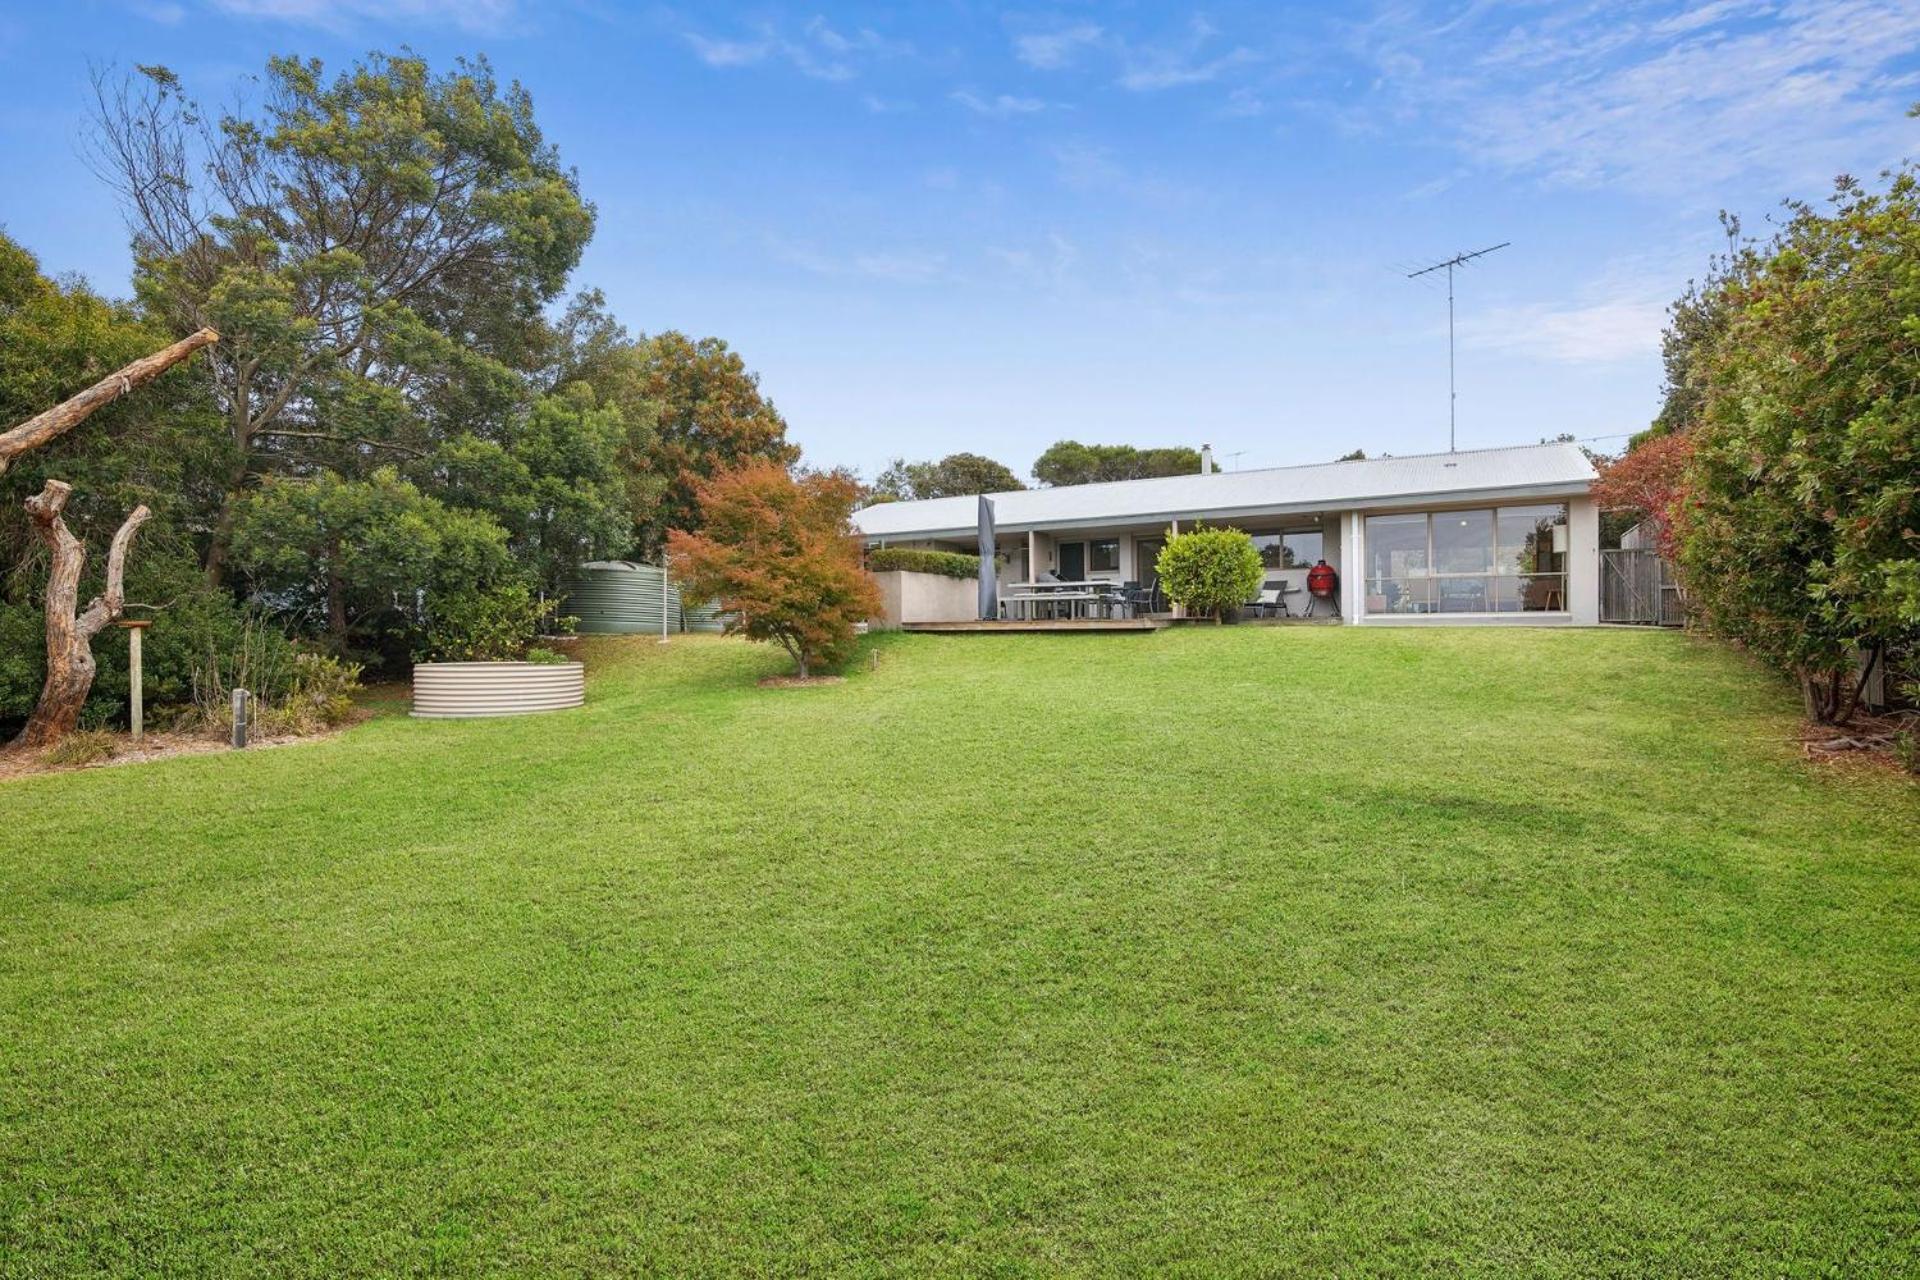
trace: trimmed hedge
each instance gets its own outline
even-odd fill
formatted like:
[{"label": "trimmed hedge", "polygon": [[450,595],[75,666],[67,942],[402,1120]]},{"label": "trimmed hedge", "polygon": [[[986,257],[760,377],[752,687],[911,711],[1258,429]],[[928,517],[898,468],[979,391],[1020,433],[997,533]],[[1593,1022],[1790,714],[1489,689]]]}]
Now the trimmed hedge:
[{"label": "trimmed hedge", "polygon": [[979,557],[956,553],[904,548],[881,548],[868,553],[868,568],[871,572],[902,571],[929,573],[964,580],[976,579],[979,571]]}]

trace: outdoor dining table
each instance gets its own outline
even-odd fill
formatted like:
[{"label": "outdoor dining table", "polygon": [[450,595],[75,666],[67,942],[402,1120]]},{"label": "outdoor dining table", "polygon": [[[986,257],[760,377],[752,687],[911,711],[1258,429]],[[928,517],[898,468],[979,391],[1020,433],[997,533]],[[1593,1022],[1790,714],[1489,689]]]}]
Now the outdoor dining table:
[{"label": "outdoor dining table", "polygon": [[1110,580],[1078,580],[1066,581],[1017,582],[1009,584],[1000,597],[1011,615],[1015,605],[1025,606],[1026,617],[1033,617],[1033,605],[1050,602],[1072,605],[1081,602],[1100,606],[1104,614],[1124,593],[1124,584]]}]

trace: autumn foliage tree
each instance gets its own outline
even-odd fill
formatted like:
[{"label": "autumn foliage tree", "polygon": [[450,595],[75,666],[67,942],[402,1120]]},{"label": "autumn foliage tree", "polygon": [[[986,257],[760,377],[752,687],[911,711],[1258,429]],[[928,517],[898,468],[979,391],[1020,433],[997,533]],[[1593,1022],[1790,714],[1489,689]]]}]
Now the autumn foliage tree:
[{"label": "autumn foliage tree", "polygon": [[820,664],[841,661],[852,648],[856,624],[880,612],[881,602],[876,584],[864,568],[849,518],[860,493],[857,480],[843,472],[804,472],[796,476],[780,463],[759,460],[699,482],[693,491],[703,520],[699,532],[671,531],[667,547],[685,599],[714,600],[728,617],[727,631],[781,645],[794,660],[797,677],[807,679]]},{"label": "autumn foliage tree", "polygon": [[636,537],[642,552],[658,548],[667,530],[695,528],[703,507],[698,495],[705,482],[724,472],[762,461],[787,466],[799,461],[799,449],[786,440],[786,421],[761,391],[758,378],[724,340],[710,337],[696,340],[673,330],[643,340],[637,348],[640,393],[658,409],[654,434],[635,461],[641,470],[661,479],[648,507],[635,509]]},{"label": "autumn foliage tree", "polygon": [[1682,499],[1686,491],[1688,463],[1692,453],[1692,438],[1684,433],[1649,437],[1620,458],[1600,461],[1598,479],[1593,488],[1593,497],[1603,509],[1634,512],[1653,533],[1654,547],[1663,559],[1674,560],[1678,552],[1678,524],[1682,517]]}]

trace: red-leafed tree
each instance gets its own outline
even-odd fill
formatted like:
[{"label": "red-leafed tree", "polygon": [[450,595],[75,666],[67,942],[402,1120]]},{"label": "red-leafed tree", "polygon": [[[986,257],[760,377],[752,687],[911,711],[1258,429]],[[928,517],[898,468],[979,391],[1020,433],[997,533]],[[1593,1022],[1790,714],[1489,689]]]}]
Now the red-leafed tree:
[{"label": "red-leafed tree", "polygon": [[715,601],[728,617],[727,631],[779,644],[793,657],[797,676],[806,679],[819,664],[842,660],[852,648],[856,624],[880,612],[878,587],[864,568],[849,518],[860,493],[857,480],[841,471],[793,474],[777,462],[755,462],[699,482],[695,491],[703,524],[699,532],[671,531],[668,550],[685,599]]},{"label": "red-leafed tree", "polygon": [[1690,435],[1674,434],[1646,438],[1620,458],[1602,463],[1592,495],[1603,509],[1635,511],[1652,531],[1655,549],[1662,558],[1672,562],[1678,555],[1679,525],[1686,491],[1688,463],[1694,449]]}]

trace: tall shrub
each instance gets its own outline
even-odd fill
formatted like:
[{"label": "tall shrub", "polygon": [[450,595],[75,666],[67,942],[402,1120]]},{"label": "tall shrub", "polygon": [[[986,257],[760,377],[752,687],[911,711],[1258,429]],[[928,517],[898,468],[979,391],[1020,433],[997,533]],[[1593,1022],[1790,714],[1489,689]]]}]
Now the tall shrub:
[{"label": "tall shrub", "polygon": [[1675,309],[1668,340],[1668,406],[1649,438],[1604,472],[1599,496],[1647,512],[1664,550],[1676,558],[1692,617],[1796,678],[1810,719],[1826,724],[1850,717],[1870,668],[1920,639],[1920,400],[1920,327],[1920,181],[1910,165],[1892,174],[1886,192],[1873,194],[1851,179],[1840,180],[1829,212],[1798,203],[1771,242],[1739,244],[1715,263],[1708,289],[1693,288]]},{"label": "tall shrub", "polygon": [[849,520],[860,491],[857,481],[843,472],[791,474],[779,464],[762,460],[700,482],[695,489],[703,524],[701,532],[672,531],[668,547],[685,598],[715,600],[728,618],[727,631],[782,645],[793,659],[797,676],[807,678],[819,663],[840,661],[852,648],[856,624],[878,613],[882,604],[874,581],[862,566],[859,544]]},{"label": "tall shrub", "polygon": [[1156,564],[1159,581],[1169,598],[1194,613],[1211,616],[1222,622],[1227,611],[1243,606],[1260,589],[1265,569],[1250,536],[1239,530],[1198,528],[1170,538],[1160,551]]},{"label": "tall shrub", "polygon": [[1860,693],[1856,654],[1871,663],[1920,634],[1920,396],[1920,204],[1920,181],[1910,167],[1895,174],[1883,195],[1843,178],[1827,214],[1801,204],[1747,274],[1730,282],[1728,326],[1708,357],[1705,405],[1677,512],[1680,561],[1692,604],[1715,630],[1738,639],[1798,680],[1810,718],[1823,723],[1847,719]]}]

